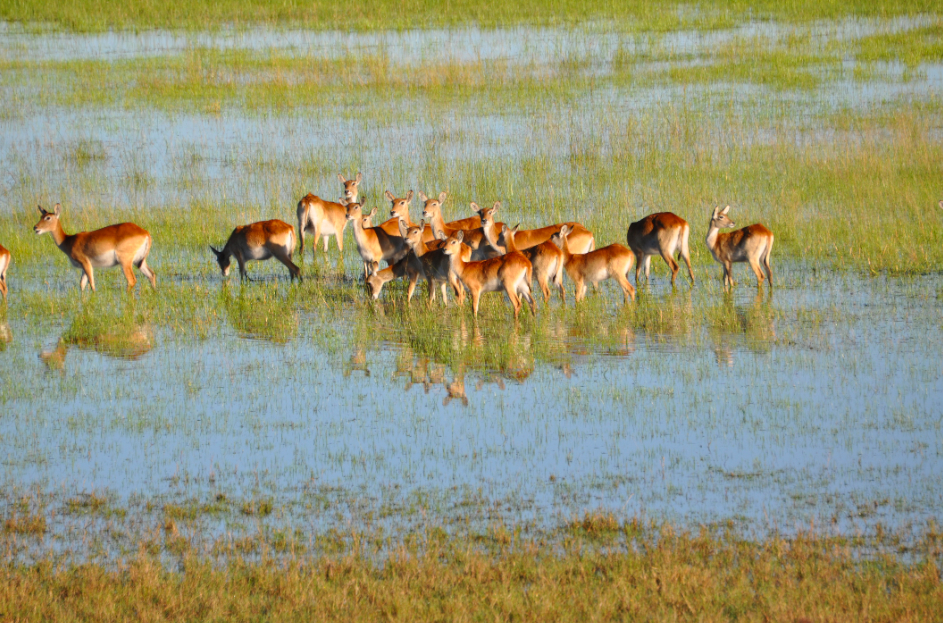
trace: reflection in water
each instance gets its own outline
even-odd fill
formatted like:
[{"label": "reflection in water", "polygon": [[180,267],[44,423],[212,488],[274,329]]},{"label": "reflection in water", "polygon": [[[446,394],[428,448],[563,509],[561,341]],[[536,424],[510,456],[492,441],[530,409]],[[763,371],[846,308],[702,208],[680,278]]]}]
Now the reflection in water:
[{"label": "reflection in water", "polygon": [[137,360],[153,348],[153,336],[149,327],[142,324],[129,323],[119,318],[115,318],[113,323],[105,324],[98,323],[97,327],[84,324],[77,320],[59,339],[55,348],[41,350],[39,357],[50,369],[64,370],[67,352],[71,348],[93,351],[103,355],[128,360]]},{"label": "reflection in water", "polygon": [[350,357],[348,364],[344,366],[343,376],[346,378],[350,376],[353,371],[363,371],[366,377],[370,377],[371,376],[366,357],[366,351],[362,348],[357,348]]},{"label": "reflection in water", "polygon": [[8,324],[4,321],[0,321],[0,352],[5,351],[7,346],[12,340],[12,333]]},{"label": "reflection in water", "polygon": [[742,341],[746,348],[757,354],[769,353],[776,338],[775,323],[775,310],[771,307],[772,297],[772,290],[770,290],[764,302],[764,290],[759,290],[751,306],[735,306],[732,294],[726,294],[724,302],[716,311],[718,318],[712,329],[715,358],[718,366],[730,368],[734,362],[734,355],[738,342]]},{"label": "reflection in water", "polygon": [[265,287],[240,286],[238,296],[234,297],[227,282],[221,286],[219,300],[226,313],[232,327],[242,337],[252,339],[261,339],[283,344],[295,337],[299,327],[299,315],[277,292]]}]

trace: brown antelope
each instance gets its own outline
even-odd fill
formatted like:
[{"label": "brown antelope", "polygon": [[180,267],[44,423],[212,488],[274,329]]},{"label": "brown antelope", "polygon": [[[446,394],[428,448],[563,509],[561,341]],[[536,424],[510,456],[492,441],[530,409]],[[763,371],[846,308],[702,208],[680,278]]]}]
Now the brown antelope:
[{"label": "brown antelope", "polygon": [[[396,198],[391,192],[387,190],[384,196],[391,203],[390,218],[379,225],[390,235],[399,235],[399,222],[402,221],[409,227],[415,226],[410,217],[409,212],[409,205],[413,198],[414,193],[411,189],[404,198]],[[431,228],[427,227],[429,239],[433,239]]]},{"label": "brown antelope", "polygon": [[367,216],[363,214],[363,203],[350,202],[342,198],[340,203],[346,207],[346,219],[353,222],[355,241],[364,264],[364,279],[377,272],[380,260],[386,261],[390,266],[404,258],[409,250],[398,230],[395,235],[389,233],[381,226],[371,227],[365,224],[365,219],[373,219],[377,210],[376,206]]},{"label": "brown antelope", "polygon": [[3,299],[6,300],[8,291],[7,281],[6,280],[6,274],[11,262],[11,254],[6,248],[0,245],[0,293],[2,293]]},{"label": "brown antelope", "polygon": [[[515,243],[519,251],[524,251],[550,240],[552,236],[556,235],[564,225],[568,226],[570,231],[568,239],[572,253],[580,254],[589,252],[595,249],[595,240],[593,234],[581,224],[573,222],[567,222],[530,230],[519,230],[515,236]],[[505,245],[500,237],[497,241],[491,239],[490,244],[501,253]]]},{"label": "brown antelope", "polygon": [[[450,269],[451,261],[442,248],[447,240],[435,241],[441,244],[431,245],[423,240],[425,225],[424,220],[419,226],[407,227],[401,221],[401,233],[412,252],[409,257],[415,257],[421,265],[422,276],[426,280],[429,290],[429,303],[433,303],[435,299],[435,285],[441,288],[443,303],[448,304],[446,284],[451,285],[459,304],[464,304],[464,289]],[[462,245],[461,257],[467,261],[471,259],[472,251],[467,245]]]},{"label": "brown antelope", "polygon": [[[315,238],[312,247],[312,257],[315,258],[318,239],[323,238],[324,252],[328,251],[329,237],[334,234],[340,254],[343,250],[343,239],[344,231],[347,225],[346,210],[343,204],[324,200],[313,194],[309,194],[300,200],[297,206],[297,213],[300,242],[300,254],[303,259],[306,232],[311,232]],[[338,178],[344,186],[344,192],[343,197],[349,202],[356,202],[358,194],[358,186],[362,180],[362,174],[358,172],[356,178],[348,180],[338,173]]]},{"label": "brown antelope", "polygon": [[660,255],[665,261],[671,271],[671,283],[674,287],[676,277],[680,269],[678,262],[672,257],[675,253],[685,261],[692,285],[695,284],[690,260],[689,241],[690,226],[685,220],[670,212],[662,212],[649,215],[630,225],[627,231],[627,244],[635,255],[636,261],[635,274],[637,287],[639,283],[640,270],[644,268],[645,279],[649,279],[651,259],[653,255]]},{"label": "brown antelope", "polygon": [[575,298],[578,303],[585,297],[588,282],[595,286],[600,282],[610,277],[614,278],[623,289],[626,305],[630,299],[635,300],[635,290],[628,280],[628,272],[632,267],[634,255],[630,250],[620,244],[614,244],[583,254],[572,254],[567,241],[570,231],[569,226],[564,225],[558,234],[554,235],[552,239],[561,249],[564,255],[564,264],[566,272],[575,285]]},{"label": "brown antelope", "polygon": [[472,249],[471,261],[476,261],[498,257],[501,253],[488,242],[490,236],[492,240],[496,237],[497,224],[494,219],[494,215],[502,204],[498,201],[490,208],[482,208],[472,201],[471,206],[473,211],[477,213],[482,225],[472,230],[452,229],[447,226],[443,227],[441,223],[441,218],[431,224],[436,239],[448,238],[460,232],[464,232],[464,244]]},{"label": "brown antelope", "polygon": [[40,205],[38,209],[41,215],[39,222],[33,227],[35,234],[51,233],[59,249],[66,255],[73,266],[82,270],[80,281],[80,288],[83,292],[88,283],[95,292],[94,268],[107,268],[120,265],[130,288],[134,287],[137,282],[131,267],[136,266],[149,280],[152,286],[156,289],[156,275],[145,263],[151,247],[151,237],[147,231],[133,223],[123,223],[109,226],[90,232],[81,232],[71,235],[65,233],[60,221],[61,205],[57,203],[53,212],[47,212]]},{"label": "brown antelope", "polygon": [[523,295],[530,305],[532,314],[535,314],[535,303],[531,293],[532,269],[530,262],[520,253],[512,253],[494,258],[478,261],[464,261],[462,250],[462,243],[466,232],[461,230],[448,238],[442,251],[451,258],[450,269],[469,290],[472,296],[473,313],[477,318],[481,293],[504,290],[514,309],[514,315],[517,320],[522,305],[518,295]]},{"label": "brown antelope", "polygon": [[774,234],[762,224],[754,224],[727,234],[719,233],[721,228],[735,227],[735,223],[726,216],[730,208],[729,204],[722,211],[718,206],[713,209],[706,238],[706,243],[716,261],[723,265],[724,288],[735,285],[732,275],[732,264],[736,262],[748,262],[756,276],[758,287],[762,286],[764,276],[760,266],[762,260],[771,287],[773,282],[769,260],[774,240]]},{"label": "brown antelope", "polygon": [[252,223],[244,226],[238,226],[234,229],[222,250],[210,246],[210,250],[214,253],[223,276],[228,276],[231,264],[230,258],[235,256],[242,280],[251,280],[247,275],[245,265],[248,260],[265,260],[274,257],[289,269],[291,280],[302,279],[299,267],[293,263],[292,258],[295,245],[294,227],[278,219]]},{"label": "brown antelope", "polygon": [[[428,231],[424,233],[424,240],[428,242],[436,240],[435,231],[441,231],[446,238],[459,230],[472,230],[480,228],[482,224],[480,216],[471,217],[446,223],[442,214],[442,205],[447,197],[447,192],[441,192],[437,198],[429,198],[420,192],[419,197],[424,203],[422,217],[429,223]],[[495,222],[496,233],[500,233],[505,227],[504,223]],[[477,211],[477,207],[472,208]]]},{"label": "brown antelope", "polygon": [[511,229],[506,228],[500,235],[497,241],[497,247],[499,251],[503,249],[508,253],[519,251],[531,262],[533,270],[544,297],[545,303],[549,302],[550,298],[549,284],[551,281],[559,288],[561,299],[565,305],[565,289],[563,285],[564,261],[564,254],[558,246],[549,240],[526,249],[521,250],[517,245],[519,225]]}]

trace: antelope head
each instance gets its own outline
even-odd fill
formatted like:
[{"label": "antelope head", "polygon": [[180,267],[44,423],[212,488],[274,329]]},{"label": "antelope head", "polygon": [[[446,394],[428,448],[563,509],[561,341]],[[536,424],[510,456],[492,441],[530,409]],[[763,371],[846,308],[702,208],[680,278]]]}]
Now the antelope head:
[{"label": "antelope head", "polygon": [[735,223],[727,216],[731,206],[727,205],[722,211],[719,207],[715,207],[712,213],[710,227],[725,228],[735,227]]},{"label": "antelope head", "polygon": [[218,250],[211,245],[209,247],[214,254],[223,276],[228,276],[231,265],[231,260],[230,256],[222,251]]},{"label": "antelope head", "polygon": [[358,194],[358,186],[362,180],[362,176],[360,172],[358,172],[355,178],[349,180],[345,179],[343,175],[338,174],[339,181],[344,185],[344,192],[343,194],[344,198],[351,202],[356,201]]},{"label": "antelope head", "polygon": [[391,207],[390,214],[391,218],[397,218],[401,221],[409,221],[409,205],[414,195],[413,191],[411,189],[404,198],[396,198],[388,189],[384,195],[387,200],[391,202]]},{"label": "antelope head", "polygon": [[34,232],[38,235],[54,231],[56,229],[61,213],[61,206],[58,202],[54,207],[54,211],[48,212],[38,205],[38,210],[41,216],[39,221],[33,228]]}]

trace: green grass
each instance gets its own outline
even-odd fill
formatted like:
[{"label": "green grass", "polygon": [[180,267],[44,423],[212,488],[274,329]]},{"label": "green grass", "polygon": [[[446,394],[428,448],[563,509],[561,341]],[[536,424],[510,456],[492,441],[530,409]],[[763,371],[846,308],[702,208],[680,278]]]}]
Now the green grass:
[{"label": "green grass", "polygon": [[721,28],[756,19],[799,22],[850,17],[890,17],[934,12],[938,7],[928,0],[884,0],[880,2],[838,0],[789,2],[731,0],[693,5],[687,2],[651,3],[621,1],[603,4],[578,0],[566,0],[550,4],[540,0],[525,0],[513,3],[430,0],[371,0],[337,5],[323,2],[313,3],[290,0],[273,4],[259,0],[228,0],[165,4],[151,0],[134,0],[124,3],[111,3],[98,0],[70,0],[66,2],[3,0],[0,4],[0,19],[37,28],[49,28],[82,32],[95,32],[109,30],[143,30],[156,28],[198,30],[225,27],[247,28],[261,24],[326,30],[359,31],[424,28],[450,28],[473,25],[488,28],[522,25],[537,26],[569,26],[604,21],[627,30],[670,30],[684,28]]}]

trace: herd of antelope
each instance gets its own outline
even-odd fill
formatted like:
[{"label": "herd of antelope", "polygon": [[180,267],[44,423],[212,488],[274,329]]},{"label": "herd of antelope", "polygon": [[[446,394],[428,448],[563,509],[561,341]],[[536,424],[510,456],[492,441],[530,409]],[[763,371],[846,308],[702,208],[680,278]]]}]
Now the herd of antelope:
[{"label": "herd of antelope", "polygon": [[[312,247],[314,255],[320,237],[326,253],[331,235],[342,254],[345,228],[351,223],[356,246],[363,263],[364,279],[371,297],[377,300],[385,283],[401,277],[408,279],[407,298],[410,302],[420,278],[427,283],[430,304],[439,289],[445,303],[449,286],[460,304],[464,302],[466,290],[471,294],[473,314],[477,316],[482,293],[505,291],[517,318],[525,300],[535,313],[532,283],[535,276],[546,303],[551,299],[551,285],[556,286],[565,305],[564,274],[574,283],[577,303],[585,297],[588,283],[595,287],[606,278],[613,278],[623,290],[625,303],[636,296],[628,277],[634,263],[636,287],[642,270],[648,279],[652,257],[659,254],[670,268],[672,287],[681,268],[674,256],[684,260],[692,285],[694,280],[689,251],[689,224],[671,212],[651,214],[629,226],[626,237],[628,248],[617,243],[597,249],[593,233],[578,222],[566,222],[527,231],[496,221],[500,201],[487,208],[470,203],[474,216],[446,223],[442,210],[446,192],[430,198],[420,192],[418,196],[423,203],[422,219],[418,225],[410,219],[409,206],[414,196],[412,191],[400,199],[387,190],[384,197],[391,202],[390,219],[375,226],[376,206],[368,214],[358,199],[361,173],[351,180],[339,175],[345,191],[338,202],[326,201],[310,193],[297,203],[298,232],[303,256],[306,232],[313,235]],[[137,267],[156,289],[156,275],[146,264],[152,241],[149,232],[132,223],[115,224],[94,231],[66,234],[60,221],[62,209],[58,203],[51,212],[39,207],[40,220],[33,228],[36,234],[50,233],[58,247],[81,272],[80,287],[95,290],[94,269],[121,266],[130,288],[137,283],[132,267]],[[772,286],[770,256],[775,236],[760,223],[726,234],[719,230],[735,226],[726,208],[712,210],[705,241],[715,260],[723,266],[724,288],[733,286],[732,263],[749,262],[760,287],[766,277]],[[247,279],[246,262],[274,257],[289,269],[291,279],[301,278],[301,270],[292,260],[296,242],[295,228],[279,219],[236,226],[221,251],[210,245],[223,275],[228,275],[234,257],[242,279]],[[0,292],[7,297],[6,273],[11,261],[10,252],[0,245]]]}]

